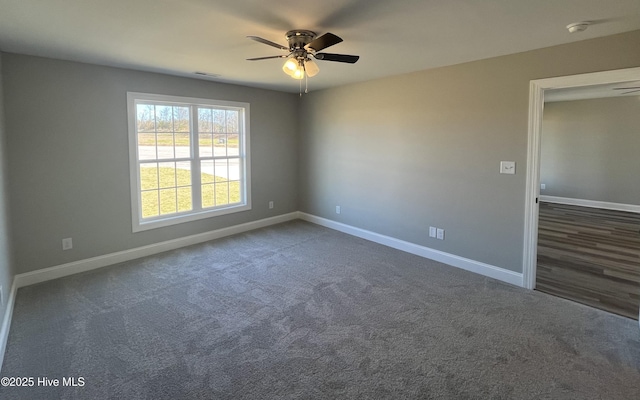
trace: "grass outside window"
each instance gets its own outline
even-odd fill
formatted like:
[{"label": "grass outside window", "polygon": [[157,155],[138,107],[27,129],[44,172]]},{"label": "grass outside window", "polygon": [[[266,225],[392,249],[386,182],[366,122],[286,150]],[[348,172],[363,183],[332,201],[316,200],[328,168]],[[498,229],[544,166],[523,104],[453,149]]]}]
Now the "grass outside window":
[{"label": "grass outside window", "polygon": [[[140,166],[140,174],[142,194],[141,198],[143,219],[145,218],[191,210],[192,204],[191,171],[186,169],[167,167],[153,165],[153,167]],[[237,203],[241,201],[239,181],[229,181],[224,178],[206,173],[201,173],[201,182],[210,182],[202,185],[202,196],[201,201],[203,207],[213,207]],[[160,196],[160,207],[158,196]]]}]

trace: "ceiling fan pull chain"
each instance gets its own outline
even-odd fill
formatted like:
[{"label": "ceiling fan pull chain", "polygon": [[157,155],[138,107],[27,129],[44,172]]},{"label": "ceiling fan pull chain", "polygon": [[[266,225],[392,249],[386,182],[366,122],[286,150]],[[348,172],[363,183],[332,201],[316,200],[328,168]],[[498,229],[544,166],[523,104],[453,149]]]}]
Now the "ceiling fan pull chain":
[{"label": "ceiling fan pull chain", "polygon": [[300,78],[299,83],[299,94],[301,98],[302,96],[302,81]]}]

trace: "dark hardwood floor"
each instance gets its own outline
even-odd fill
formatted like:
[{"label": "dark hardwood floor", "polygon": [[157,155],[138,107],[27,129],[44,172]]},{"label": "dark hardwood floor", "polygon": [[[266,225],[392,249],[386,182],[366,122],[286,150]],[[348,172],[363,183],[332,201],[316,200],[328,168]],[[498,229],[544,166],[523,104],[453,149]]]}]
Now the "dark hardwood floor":
[{"label": "dark hardwood floor", "polygon": [[637,319],[640,303],[640,214],[634,213],[540,202],[539,212],[538,256],[537,263],[536,289],[551,294],[631,318]]}]

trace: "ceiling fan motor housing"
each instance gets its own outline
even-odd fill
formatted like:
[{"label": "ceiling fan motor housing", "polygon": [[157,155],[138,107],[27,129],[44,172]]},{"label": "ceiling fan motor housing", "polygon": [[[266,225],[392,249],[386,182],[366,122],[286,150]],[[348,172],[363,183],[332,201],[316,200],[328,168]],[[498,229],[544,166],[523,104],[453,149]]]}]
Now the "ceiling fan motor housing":
[{"label": "ceiling fan motor housing", "polygon": [[286,33],[285,36],[289,44],[289,47],[291,51],[299,50],[304,49],[304,45],[305,46],[314,40],[317,36],[315,32],[307,30],[291,30]]}]

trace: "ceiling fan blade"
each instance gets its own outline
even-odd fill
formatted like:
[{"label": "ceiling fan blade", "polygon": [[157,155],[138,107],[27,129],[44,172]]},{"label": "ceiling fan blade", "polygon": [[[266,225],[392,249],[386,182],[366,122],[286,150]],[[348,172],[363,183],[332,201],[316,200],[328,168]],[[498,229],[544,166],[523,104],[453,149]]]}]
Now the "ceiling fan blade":
[{"label": "ceiling fan blade", "polygon": [[359,56],[351,55],[340,54],[326,53],[316,53],[315,58],[319,60],[329,61],[333,61],[347,63],[351,63],[351,64],[355,63],[359,60]]},{"label": "ceiling fan blade", "polygon": [[639,87],[625,87],[617,88],[613,88],[613,90],[621,90],[636,89],[640,89],[640,85]]},{"label": "ceiling fan blade", "polygon": [[256,36],[247,36],[247,38],[251,39],[258,42],[274,47],[283,50],[289,50],[289,48],[263,38]]},{"label": "ceiling fan blade", "polygon": [[269,59],[282,58],[286,58],[289,56],[287,55],[280,55],[278,56],[269,56],[263,57],[249,58],[246,60],[252,61]]},{"label": "ceiling fan blade", "polygon": [[331,33],[325,33],[325,34],[315,39],[306,46],[307,47],[315,51],[319,51],[339,43],[343,41],[341,38]]}]

